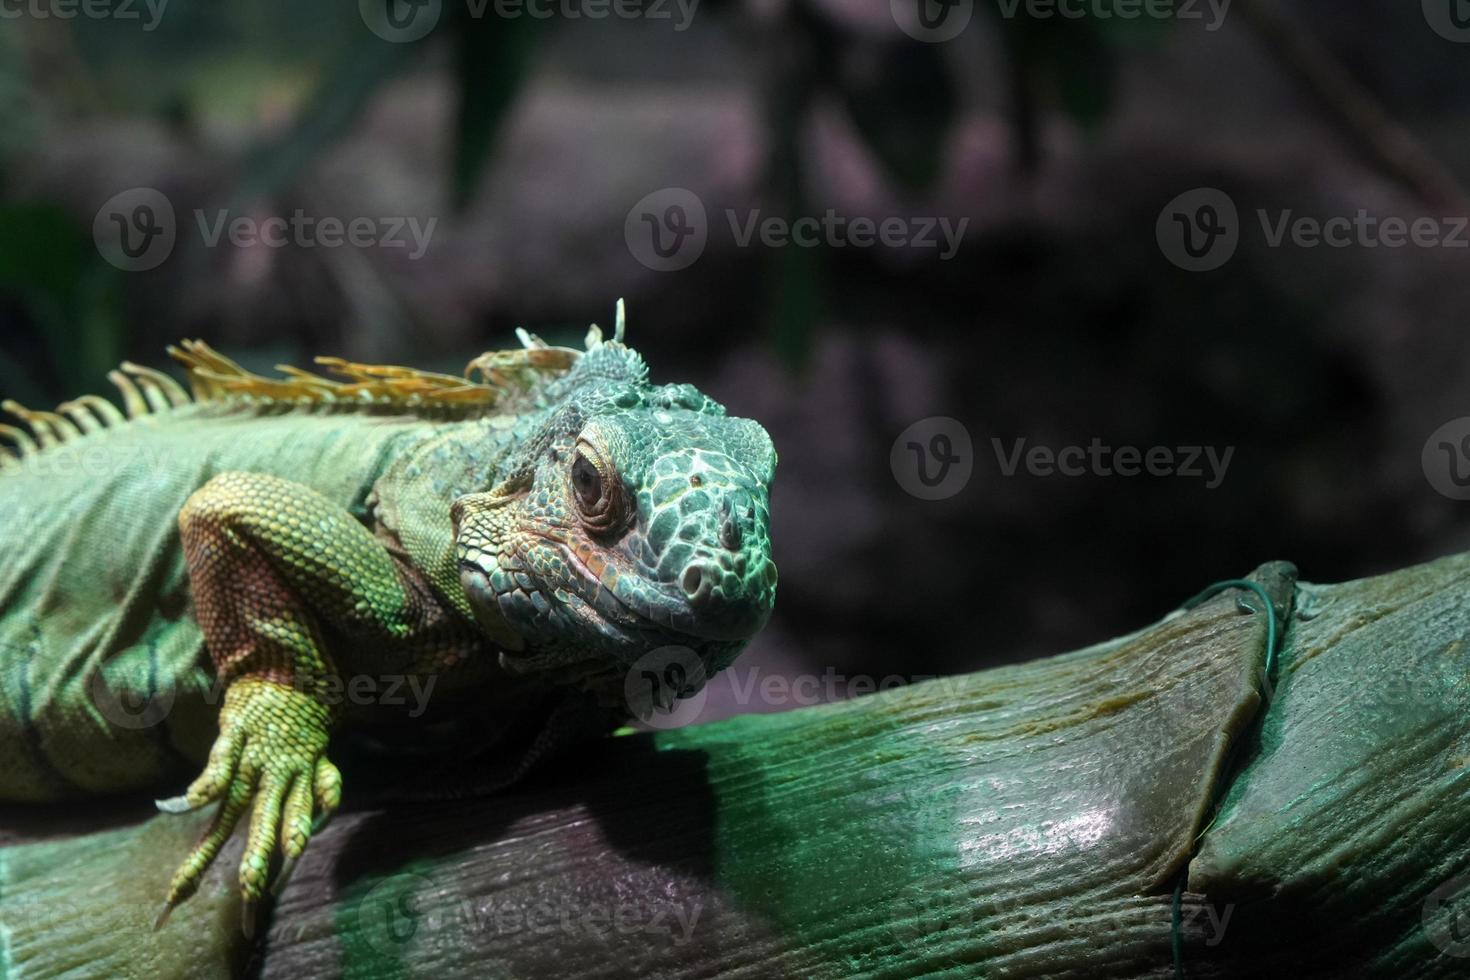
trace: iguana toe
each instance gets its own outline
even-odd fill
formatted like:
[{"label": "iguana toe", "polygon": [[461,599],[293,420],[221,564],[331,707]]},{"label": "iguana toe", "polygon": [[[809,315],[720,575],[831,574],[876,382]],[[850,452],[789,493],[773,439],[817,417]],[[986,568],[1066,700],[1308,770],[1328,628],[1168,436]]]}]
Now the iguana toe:
[{"label": "iguana toe", "polygon": [[312,832],[313,809],[325,816],[340,800],[341,774],[324,756],[328,736],[326,710],[308,695],[284,684],[244,678],[230,687],[221,716],[221,731],[204,772],[183,797],[161,801],[160,808],[172,812],[191,809],[220,796],[224,799],[208,830],[174,876],[159,927],[167,920],[168,912],[196,891],[205,873],[248,809],[248,834],[237,877],[242,901],[242,930],[249,937],[254,931],[257,904],[267,891],[271,865],[278,843],[287,868],[304,850]]}]

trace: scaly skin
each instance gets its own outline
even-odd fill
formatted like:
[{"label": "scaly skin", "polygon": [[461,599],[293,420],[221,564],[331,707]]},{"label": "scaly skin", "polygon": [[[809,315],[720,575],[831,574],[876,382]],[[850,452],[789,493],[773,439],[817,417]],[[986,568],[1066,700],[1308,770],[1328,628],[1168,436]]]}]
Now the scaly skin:
[{"label": "scaly skin", "polygon": [[[721,407],[688,386],[650,386],[641,359],[621,342],[621,307],[616,340],[605,342],[593,327],[585,354],[549,347],[524,334],[525,351],[486,354],[472,364],[486,382],[330,362],[349,385],[305,375],[277,381],[251,375],[198,344],[176,354],[189,365],[197,404],[163,375],[129,365],[117,376],[131,418],[96,398],[71,403],[52,415],[6,406],[33,430],[0,429],[22,448],[16,459],[0,450],[0,511],[13,517],[0,539],[0,717],[0,798],[39,800],[153,784],[205,753],[211,690],[225,691],[204,769],[180,797],[159,802],[171,813],[219,803],[214,821],[174,877],[159,923],[195,890],[225,841],[248,812],[249,832],[238,875],[248,933],[279,852],[282,883],[319,822],[339,805],[343,781],[325,752],[333,728],[387,709],[342,706],[342,684],[361,673],[432,678],[437,707],[519,719],[539,703],[535,692],[578,687],[606,695],[640,655],[675,644],[698,656],[705,676],[728,664],[769,615],[776,583],[767,534],[766,494],[776,457],[757,423],[725,417]],[[144,726],[115,712],[117,695],[155,695],[169,694],[164,717]],[[65,453],[93,449],[92,469],[62,480],[55,471]]]}]

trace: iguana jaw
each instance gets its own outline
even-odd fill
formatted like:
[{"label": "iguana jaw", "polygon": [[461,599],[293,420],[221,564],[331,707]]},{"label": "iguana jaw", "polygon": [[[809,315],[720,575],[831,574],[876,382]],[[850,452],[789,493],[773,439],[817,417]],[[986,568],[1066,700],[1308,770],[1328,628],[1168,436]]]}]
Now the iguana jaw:
[{"label": "iguana jaw", "polygon": [[[744,641],[764,626],[772,610],[769,603],[754,602],[741,606],[734,615],[723,617],[702,615],[701,605],[682,590],[665,588],[638,578],[636,571],[618,565],[584,539],[573,536],[531,532],[562,555],[574,574],[566,584],[583,602],[578,608],[599,623],[612,624],[627,630],[653,632],[660,642],[678,641],[690,646],[711,641]],[[774,587],[774,565],[766,560],[766,568]],[[702,582],[702,592],[708,593],[711,586]],[[630,582],[640,587],[628,588]]]},{"label": "iguana jaw", "polygon": [[470,600],[470,607],[479,628],[497,644],[502,651],[514,655],[525,651],[525,641],[509,624],[499,612],[487,576],[477,567],[461,561],[460,566],[461,585]]},{"label": "iguana jaw", "polygon": [[[500,643],[510,660],[528,667],[546,651],[565,648],[605,651],[628,663],[655,647],[675,644],[728,660],[766,623],[771,611],[770,602],[752,604],[735,619],[702,618],[688,598],[650,585],[635,591],[625,587],[636,578],[605,563],[601,575],[595,572],[576,543],[538,530],[507,535],[489,548],[461,546],[460,581],[483,628],[494,637],[509,633],[517,638],[515,644]],[[522,570],[554,564],[568,572],[553,585],[540,585],[538,577]],[[774,566],[767,563],[770,580],[774,585]],[[562,663],[566,657],[553,657],[548,663]]]}]

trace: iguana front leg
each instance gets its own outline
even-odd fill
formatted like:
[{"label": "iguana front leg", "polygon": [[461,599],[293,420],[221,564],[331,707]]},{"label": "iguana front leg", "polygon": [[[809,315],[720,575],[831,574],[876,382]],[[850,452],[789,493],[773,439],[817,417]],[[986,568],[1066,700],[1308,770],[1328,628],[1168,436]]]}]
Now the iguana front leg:
[{"label": "iguana front leg", "polygon": [[[278,841],[287,870],[304,849],[312,830],[313,810],[323,819],[339,805],[342,777],[324,753],[336,711],[324,692],[336,673],[323,644],[323,626],[335,635],[362,638],[380,649],[434,630],[445,615],[430,591],[407,571],[377,538],[345,510],[308,487],[268,475],[233,471],[214,478],[187,500],[179,519],[197,616],[226,692],[219,722],[220,731],[203,772],[179,799],[160,802],[160,808],[175,813],[222,801],[214,821],[172,881],[160,925],[174,906],[190,896],[253,799],[248,839],[239,870],[246,932],[253,928],[254,906],[264,892],[273,851]],[[420,665],[432,669],[434,649]]]}]

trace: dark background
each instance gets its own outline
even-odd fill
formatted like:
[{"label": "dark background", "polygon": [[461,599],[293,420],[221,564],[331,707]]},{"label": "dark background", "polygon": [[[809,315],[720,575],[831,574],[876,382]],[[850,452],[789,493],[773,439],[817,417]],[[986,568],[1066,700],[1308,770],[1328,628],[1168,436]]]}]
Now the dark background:
[{"label": "dark background", "polygon": [[[1269,245],[1254,215],[1415,217],[1466,214],[1460,180],[1470,181],[1470,47],[1434,30],[1435,4],[1235,1],[1224,18],[1123,20],[1108,0],[1083,19],[1000,16],[998,0],[976,0],[970,22],[953,41],[923,44],[899,31],[887,0],[703,0],[684,31],[679,16],[507,18],[446,0],[432,32],[416,43],[385,42],[352,3],[219,5],[172,0],[151,31],[146,7],[105,17],[6,16],[0,30],[0,393],[35,407],[106,388],[104,373],[124,357],[162,366],[165,343],[199,336],[259,370],[324,354],[457,371],[477,351],[513,345],[517,324],[569,344],[627,297],[631,340],[661,380],[691,382],[768,427],[781,455],[772,513],[781,584],[776,617],[739,665],[781,675],[954,673],[1075,648],[1145,625],[1208,583],[1284,557],[1315,582],[1370,574],[1470,547],[1466,506],[1435,491],[1420,460],[1431,432],[1470,411],[1470,248]],[[437,218],[429,251],[415,261],[402,248],[205,247],[192,214]],[[1002,475],[991,439],[1047,444],[1236,447],[1223,484],[1173,477]],[[957,255],[910,247],[738,247],[724,215],[967,217]],[[92,227],[104,201],[137,186],[160,190],[178,213],[178,245],[157,269],[126,273],[103,260]],[[959,419],[973,440],[973,478],[955,496],[928,502],[905,492],[889,463],[899,433],[931,415]],[[657,272],[635,259],[624,225],[641,198],[670,186],[691,189],[708,209],[708,246],[687,269]],[[1189,272],[1170,262],[1155,226],[1172,199],[1205,186],[1225,192],[1238,208],[1239,249],[1217,270]],[[794,702],[721,692],[708,712],[776,710]]]}]

